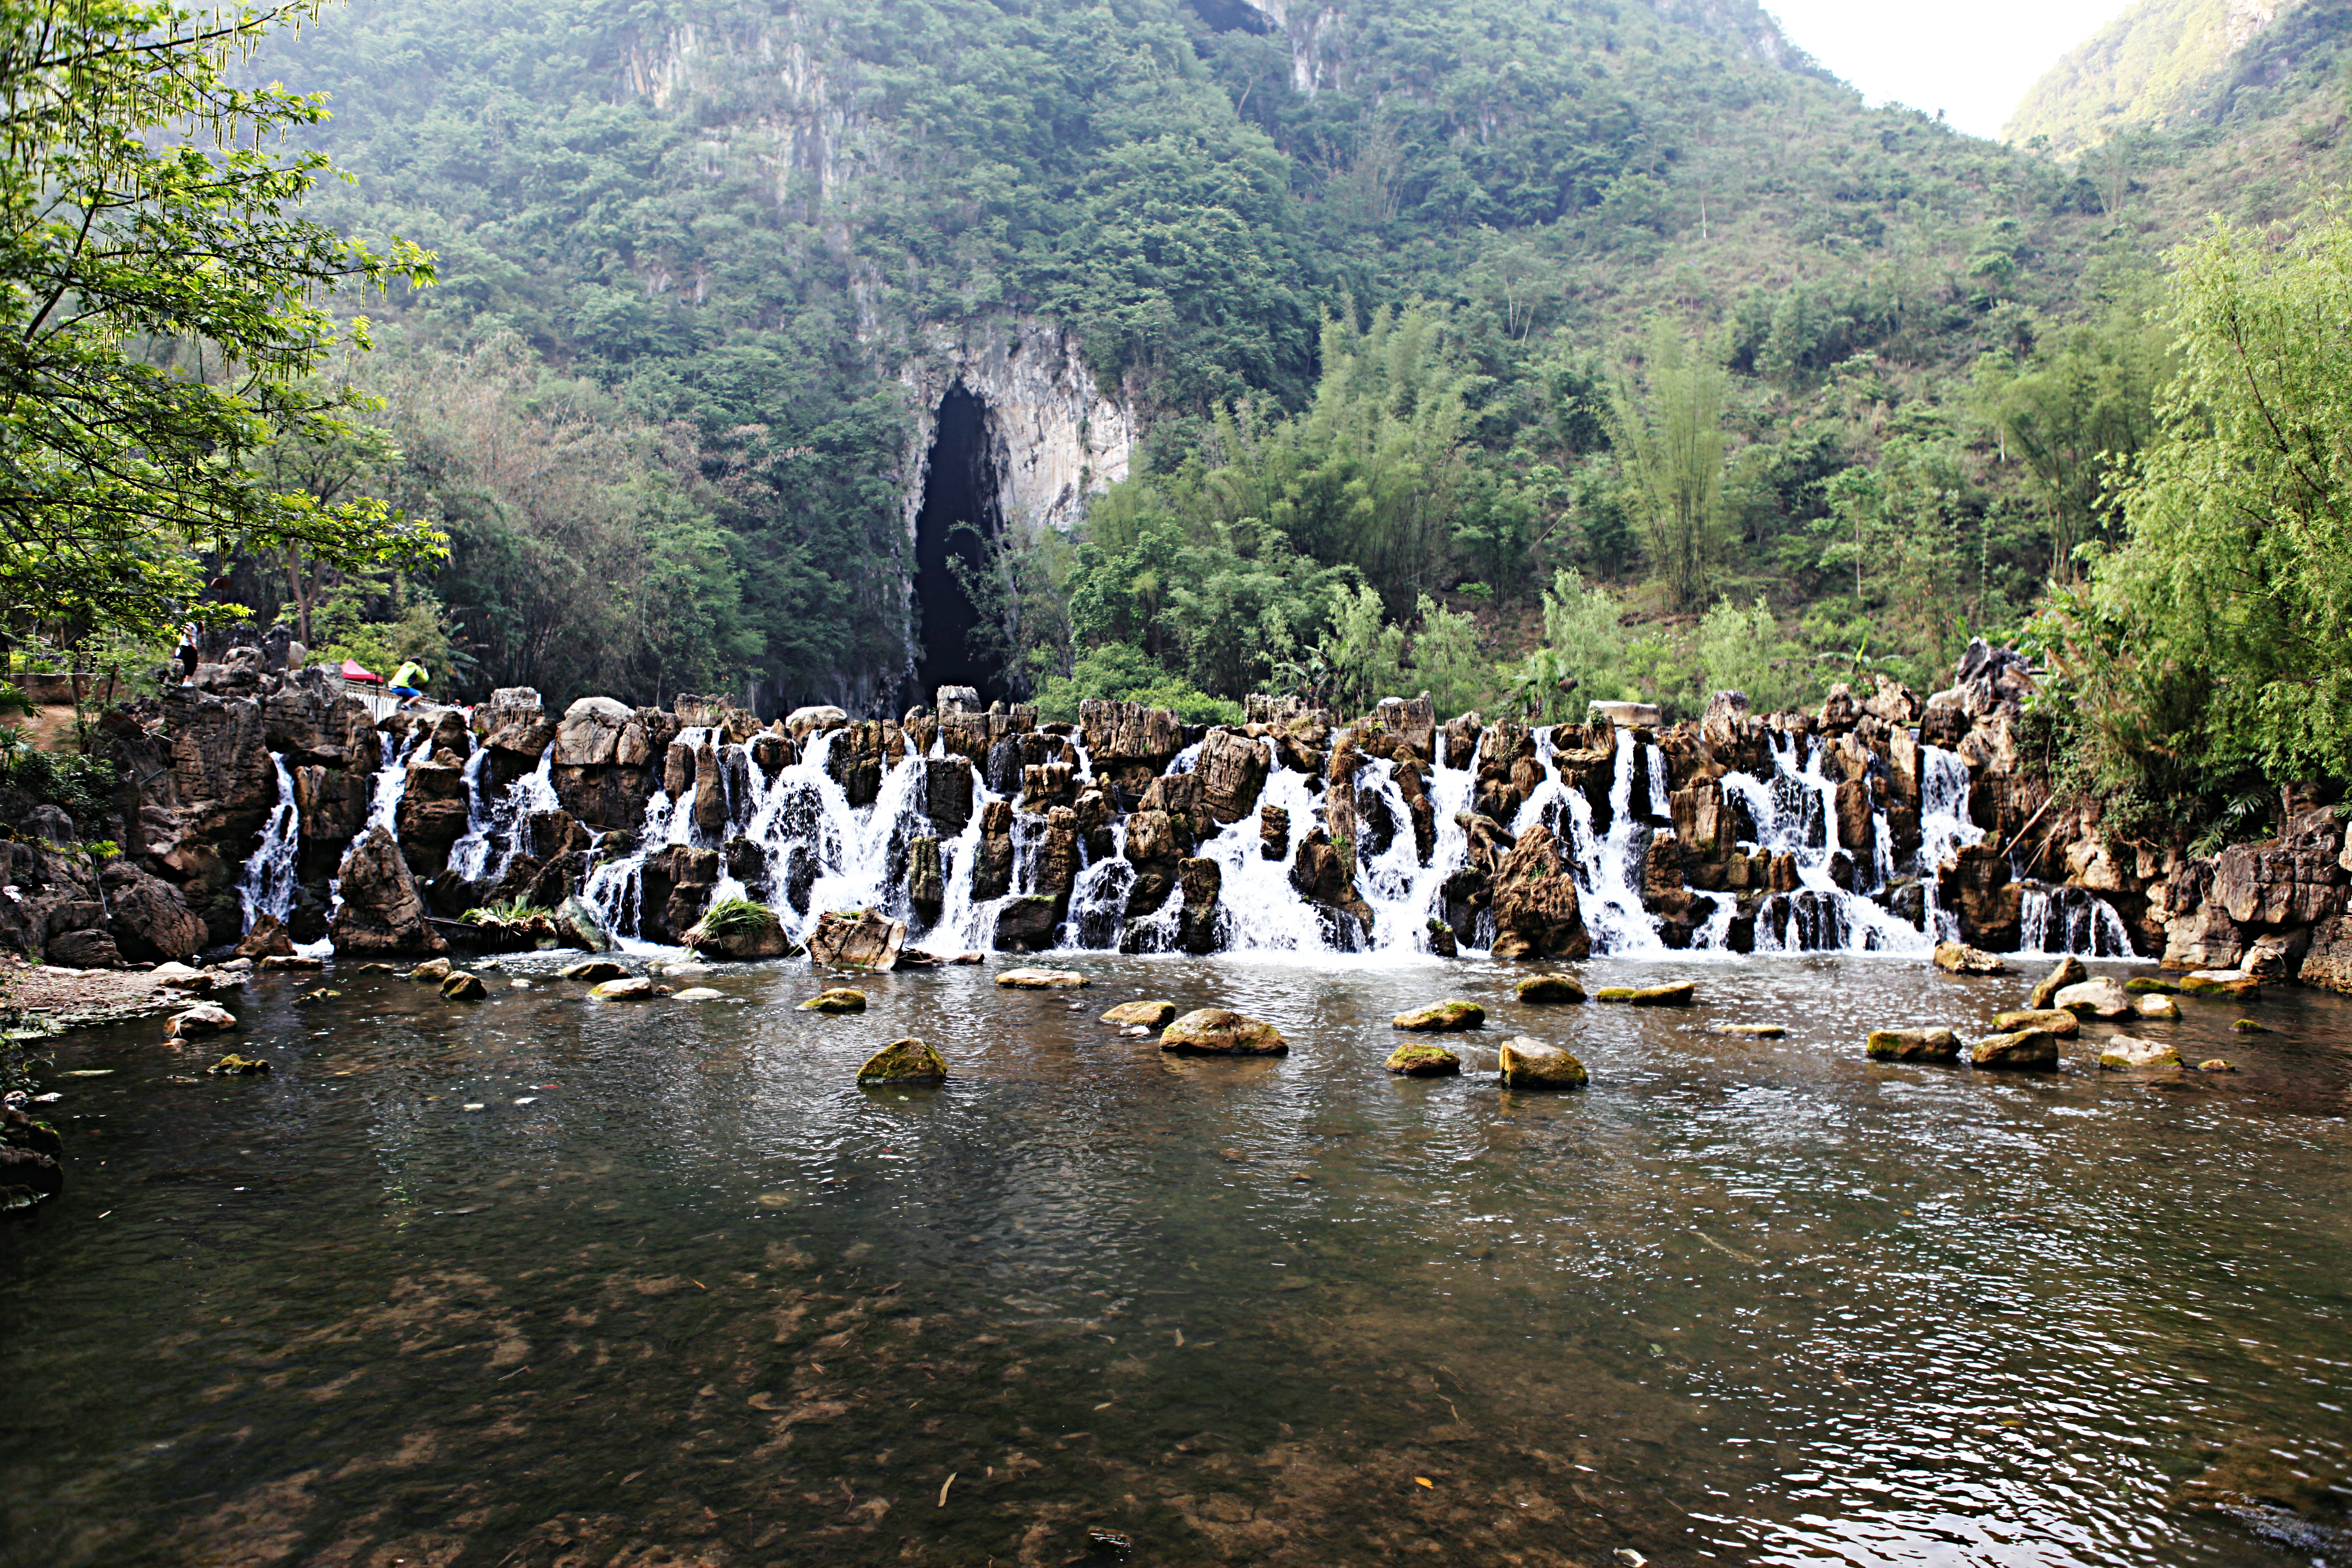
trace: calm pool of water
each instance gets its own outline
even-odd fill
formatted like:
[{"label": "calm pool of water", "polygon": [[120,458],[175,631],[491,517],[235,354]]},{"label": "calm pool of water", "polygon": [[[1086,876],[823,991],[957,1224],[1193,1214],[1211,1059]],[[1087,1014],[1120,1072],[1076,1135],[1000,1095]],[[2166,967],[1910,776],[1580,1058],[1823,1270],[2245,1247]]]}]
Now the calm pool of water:
[{"label": "calm pool of water", "polygon": [[[1936,976],[1915,963],[1830,958],[1581,966],[1587,984],[1695,978],[1703,1005],[1686,1012],[1520,1006],[1507,965],[1331,967],[1082,954],[1085,993],[1003,993],[973,969],[870,977],[868,1013],[833,1020],[790,1009],[820,984],[800,965],[719,972],[725,1002],[601,1004],[521,958],[533,984],[467,1005],[397,979],[260,976],[233,1006],[274,1077],[205,1079],[214,1050],[165,1048],[152,1025],[68,1038],[51,1077],[71,1146],[68,1194],[0,1238],[0,1561],[9,1564],[551,1564],[1584,1563],[2182,1563],[2347,1560],[2347,1282],[2352,1260],[2352,1002],[2291,991],[2134,1027],[2244,1070],[2152,1079],[2094,1071],[2091,1028],[2050,1079],[1866,1063],[1861,1034],[1887,1022],[1980,1026],[2028,982]],[[1488,1005],[1485,1046],[1520,1032],[1571,1046],[1594,1082],[1570,1097],[1503,1093],[1493,1079],[1391,1080],[1391,1012],[1449,994]],[[1294,1046],[1281,1061],[1174,1060],[1094,1019],[1136,995],[1230,1005],[1277,1022]],[[856,1089],[857,1062],[908,1032],[942,1046],[956,1077],[940,1090]],[[1711,1035],[1713,1021],[1786,1023],[1778,1041]]]}]

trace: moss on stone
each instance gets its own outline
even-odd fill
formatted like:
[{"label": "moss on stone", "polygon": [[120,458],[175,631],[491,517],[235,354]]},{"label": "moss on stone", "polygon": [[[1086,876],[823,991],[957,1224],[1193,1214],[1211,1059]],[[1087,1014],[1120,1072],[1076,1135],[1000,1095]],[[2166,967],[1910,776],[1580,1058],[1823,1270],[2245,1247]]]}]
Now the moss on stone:
[{"label": "moss on stone", "polygon": [[1464,999],[1449,998],[1392,1016],[1392,1028],[1421,1033],[1467,1031],[1483,1027],[1486,1015],[1482,1005]]},{"label": "moss on stone", "polygon": [[1419,1044],[1401,1046],[1390,1055],[1385,1063],[1385,1069],[1393,1075],[1423,1078],[1458,1075],[1461,1069],[1460,1058],[1454,1052],[1440,1047]]},{"label": "moss on stone", "polygon": [[944,1081],[948,1075],[945,1062],[937,1050],[920,1039],[909,1037],[891,1042],[868,1058],[858,1070],[859,1084],[937,1083]]}]

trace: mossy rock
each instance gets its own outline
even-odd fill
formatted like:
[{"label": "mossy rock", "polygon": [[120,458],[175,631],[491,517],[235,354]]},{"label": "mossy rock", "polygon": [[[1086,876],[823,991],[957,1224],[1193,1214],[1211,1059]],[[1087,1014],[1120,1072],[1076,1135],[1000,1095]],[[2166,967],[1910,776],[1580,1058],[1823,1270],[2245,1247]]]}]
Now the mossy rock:
[{"label": "mossy rock", "polygon": [[1562,973],[1552,973],[1528,976],[1518,981],[1516,989],[1518,1001],[1532,1004],[1580,1004],[1588,1000],[1585,989],[1574,977]]},{"label": "mossy rock", "polygon": [[2182,988],[2178,983],[2156,977],[2140,976],[2129,979],[2124,983],[2124,990],[2133,994],[2178,994]]},{"label": "mossy rock", "polygon": [[2200,974],[2189,974],[2179,982],[2179,994],[2195,995],[2243,996],[2260,991],[2262,983],[2257,979],[2250,976],[2229,980],[2221,980]]},{"label": "mossy rock", "polygon": [[579,961],[562,968],[558,973],[561,978],[593,984],[625,978],[629,972],[621,963],[608,959],[594,958]]},{"label": "mossy rock", "polygon": [[2183,1016],[2182,1011],[2176,997],[2159,994],[2142,994],[2135,1009],[2141,1017],[2164,1020],[2177,1020]]},{"label": "mossy rock", "polygon": [[1139,1026],[1155,1028],[1163,1026],[1179,1015],[1179,1007],[1172,1002],[1162,1000],[1136,1000],[1115,1005],[1100,1016],[1099,1022],[1120,1026]]},{"label": "mossy rock", "polygon": [[2098,1058],[2098,1067],[2107,1070],[2159,1069],[2177,1069],[2182,1065],[2177,1049],[2172,1045],[2119,1036],[2105,1042]]},{"label": "mossy rock", "polygon": [[1486,1016],[1482,1005],[1460,998],[1449,998],[1392,1016],[1392,1028],[1412,1032],[1461,1032],[1483,1027]]},{"label": "mossy rock", "polygon": [[2059,991],[2082,983],[2089,978],[2087,971],[2076,956],[2069,954],[2063,957],[2052,972],[2033,987],[2026,1010],[2034,1011],[2050,1010],[2053,1006],[2054,998]]},{"label": "mossy rock", "polygon": [[2277,1032],[2269,1026],[2252,1018],[2242,1017],[2235,1020],[2231,1026],[2233,1031],[2245,1034],[2269,1034]]},{"label": "mossy rock", "polygon": [[2059,1037],[2050,1031],[2028,1029],[1998,1034],[1978,1041],[1969,1048],[1971,1065],[1989,1069],[2057,1071],[2059,1065]]},{"label": "mossy rock", "polygon": [[226,1056],[206,1070],[208,1074],[217,1076],[241,1076],[268,1075],[273,1070],[270,1063],[265,1060],[232,1053]]},{"label": "mossy rock", "polygon": [[1185,1015],[1166,1026],[1159,1042],[1161,1051],[1182,1054],[1258,1056],[1287,1054],[1287,1042],[1272,1024],[1223,1008],[1202,1008]]},{"label": "mossy rock", "polygon": [[1961,1047],[1957,1035],[1949,1028],[1923,1029],[1880,1029],[1870,1033],[1866,1042],[1866,1053],[1870,1058],[1881,1060],[1956,1062]]},{"label": "mossy rock", "polygon": [[1693,1005],[1695,1001],[1695,983],[1686,982],[1645,987],[1603,987],[1591,993],[1592,1001],[1643,1006],[1681,1006]]},{"label": "mossy rock", "polygon": [[2066,1009],[2045,1008],[2004,1012],[1994,1016],[1993,1026],[1997,1031],[2005,1032],[2037,1029],[2048,1031],[2063,1038],[2075,1037],[2080,1032],[2080,1020],[2074,1013]]},{"label": "mossy rock", "polygon": [[864,1012],[868,1003],[864,993],[846,987],[827,988],[819,994],[798,1005],[798,1010],[837,1016]]},{"label": "mossy rock", "polygon": [[1507,1089],[1559,1090],[1582,1089],[1589,1083],[1589,1072],[1580,1058],[1564,1049],[1526,1037],[1516,1037],[1504,1041],[1498,1052],[1501,1083]]},{"label": "mossy rock", "polygon": [[890,1084],[937,1084],[944,1081],[949,1074],[943,1059],[936,1049],[920,1039],[909,1037],[893,1041],[869,1058],[860,1068],[857,1080],[862,1085]]},{"label": "mossy rock", "polygon": [[1460,1058],[1454,1052],[1440,1047],[1420,1044],[1410,1044],[1397,1047],[1385,1061],[1385,1069],[1392,1075],[1419,1078],[1457,1076],[1461,1070]]},{"label": "mossy rock", "polygon": [[450,999],[474,1000],[483,998],[487,994],[487,986],[478,975],[466,971],[454,971],[442,981],[439,989],[442,996]]},{"label": "mossy rock", "polygon": [[408,978],[414,981],[438,983],[445,979],[453,972],[454,966],[447,958],[435,958],[418,963],[408,972]]}]

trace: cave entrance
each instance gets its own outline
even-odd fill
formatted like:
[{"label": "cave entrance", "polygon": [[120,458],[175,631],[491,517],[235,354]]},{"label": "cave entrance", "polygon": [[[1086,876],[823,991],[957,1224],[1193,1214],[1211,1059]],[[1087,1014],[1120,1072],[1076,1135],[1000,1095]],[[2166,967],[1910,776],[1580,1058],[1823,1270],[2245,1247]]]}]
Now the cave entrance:
[{"label": "cave entrance", "polygon": [[929,705],[940,685],[975,687],[983,703],[1007,697],[1000,661],[1003,637],[964,590],[952,563],[961,563],[968,579],[993,573],[993,549],[1003,529],[998,511],[998,476],[988,441],[985,404],[959,382],[947,393],[940,406],[917,527],[915,591],[919,638],[915,673],[916,703]]}]

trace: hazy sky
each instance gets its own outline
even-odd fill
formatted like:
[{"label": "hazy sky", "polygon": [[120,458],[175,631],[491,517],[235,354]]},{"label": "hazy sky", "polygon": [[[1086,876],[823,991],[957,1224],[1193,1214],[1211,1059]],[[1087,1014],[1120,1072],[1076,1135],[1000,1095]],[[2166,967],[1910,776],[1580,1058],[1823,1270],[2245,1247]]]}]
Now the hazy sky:
[{"label": "hazy sky", "polygon": [[1876,103],[1893,100],[1932,113],[1940,109],[1962,131],[1994,137],[2021,97],[2057,58],[2127,7],[2129,0],[1763,0],[1793,41]]}]

